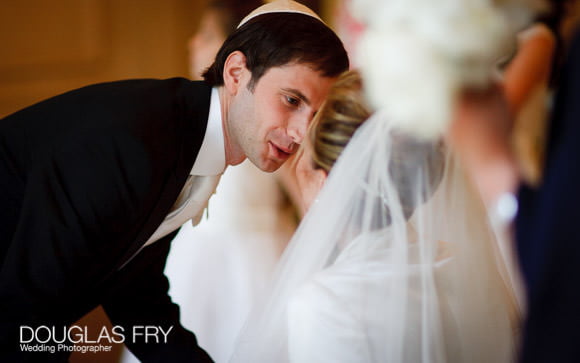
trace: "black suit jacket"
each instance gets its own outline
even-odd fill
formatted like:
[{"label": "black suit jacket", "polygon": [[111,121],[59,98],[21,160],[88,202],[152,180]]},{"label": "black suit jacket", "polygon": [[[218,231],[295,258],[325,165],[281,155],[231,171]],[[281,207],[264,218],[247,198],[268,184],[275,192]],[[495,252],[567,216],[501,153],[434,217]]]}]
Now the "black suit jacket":
[{"label": "black suit jacket", "polygon": [[[5,206],[0,213],[0,343],[0,361],[28,359],[57,359],[58,354],[19,353],[19,326],[57,326],[61,333],[63,325],[70,324],[101,303],[114,324],[125,325],[126,343],[143,361],[209,361],[208,356],[197,346],[195,337],[179,325],[179,311],[167,295],[168,283],[162,272],[172,235],[144,249],[135,258],[131,258],[161,223],[176,199],[192,167],[204,137],[208,117],[211,88],[205,83],[176,78],[165,80],[131,80],[93,85],[52,98],[15,113],[0,121],[0,205]],[[168,344],[133,344],[129,336],[132,325],[174,325]]]},{"label": "black suit jacket", "polygon": [[580,83],[580,34],[577,33],[561,76],[561,85],[557,93],[549,133],[549,140],[543,184],[536,190],[523,186],[520,190],[519,197],[520,208],[516,221],[516,236],[519,257],[527,287],[528,313],[525,324],[522,354],[522,362],[580,362],[580,356]]}]

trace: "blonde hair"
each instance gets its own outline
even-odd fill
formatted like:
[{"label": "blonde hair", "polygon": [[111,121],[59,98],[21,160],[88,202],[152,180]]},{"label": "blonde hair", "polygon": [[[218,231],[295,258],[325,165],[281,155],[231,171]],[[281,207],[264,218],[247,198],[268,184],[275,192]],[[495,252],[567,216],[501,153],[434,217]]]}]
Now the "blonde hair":
[{"label": "blonde hair", "polygon": [[372,114],[363,96],[361,75],[356,71],[348,71],[341,74],[336,82],[331,88],[327,98],[310,125],[308,132],[308,137],[312,150],[313,167],[317,169],[321,168],[328,173],[359,126]]}]

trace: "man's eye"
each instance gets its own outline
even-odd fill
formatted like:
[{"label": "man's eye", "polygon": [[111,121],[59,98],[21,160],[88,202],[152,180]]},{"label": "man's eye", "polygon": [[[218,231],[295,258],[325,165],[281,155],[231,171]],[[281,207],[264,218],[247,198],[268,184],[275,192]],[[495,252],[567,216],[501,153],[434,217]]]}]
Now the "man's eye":
[{"label": "man's eye", "polygon": [[299,99],[289,96],[285,96],[286,102],[291,105],[295,106],[299,105]]}]

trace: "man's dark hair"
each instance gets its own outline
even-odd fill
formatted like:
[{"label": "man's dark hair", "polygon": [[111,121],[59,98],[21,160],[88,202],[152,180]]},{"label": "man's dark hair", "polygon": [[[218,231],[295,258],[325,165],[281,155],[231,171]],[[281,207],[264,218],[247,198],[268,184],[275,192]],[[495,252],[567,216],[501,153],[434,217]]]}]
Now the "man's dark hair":
[{"label": "man's dark hair", "polygon": [[212,86],[220,86],[224,84],[223,75],[224,64],[228,56],[235,51],[240,51],[246,56],[246,66],[253,75],[249,85],[250,90],[268,69],[292,63],[307,64],[314,70],[321,73],[325,77],[336,77],[348,68],[349,64],[347,55],[342,43],[335,33],[322,22],[314,17],[297,13],[267,13],[255,17],[240,27],[228,37],[218,52],[214,62],[203,74],[204,80]]}]

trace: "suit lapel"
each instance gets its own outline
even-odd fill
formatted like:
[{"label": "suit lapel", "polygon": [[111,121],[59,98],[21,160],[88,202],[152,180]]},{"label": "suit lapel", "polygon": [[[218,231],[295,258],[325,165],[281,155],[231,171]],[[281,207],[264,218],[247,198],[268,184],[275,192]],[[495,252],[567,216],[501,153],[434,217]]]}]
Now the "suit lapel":
[{"label": "suit lapel", "polygon": [[175,146],[178,150],[176,168],[167,180],[156,205],[152,206],[152,211],[146,221],[144,227],[118,264],[117,269],[121,268],[131,260],[140,250],[144,244],[161,224],[175,202],[189,175],[201,147],[207,126],[210,102],[211,88],[203,82],[189,82],[177,91],[176,102],[182,112],[177,134],[178,138]]}]

